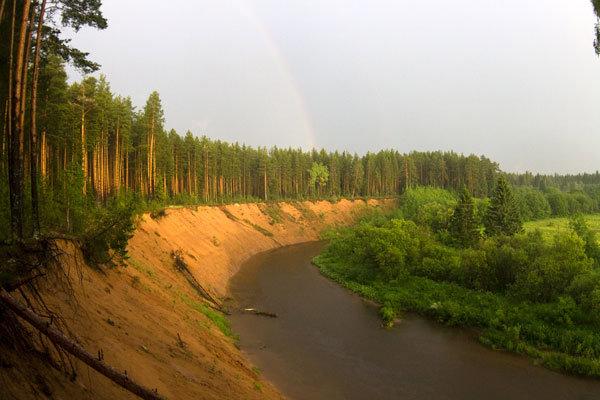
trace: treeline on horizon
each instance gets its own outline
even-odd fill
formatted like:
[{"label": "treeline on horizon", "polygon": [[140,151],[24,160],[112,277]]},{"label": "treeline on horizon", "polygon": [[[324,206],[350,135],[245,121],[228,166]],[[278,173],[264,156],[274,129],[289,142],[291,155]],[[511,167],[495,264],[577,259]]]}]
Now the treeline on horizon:
[{"label": "treeline on horizon", "polygon": [[[488,194],[499,166],[484,156],[465,156],[451,152],[430,152],[403,154],[395,150],[387,150],[361,155],[336,151],[254,147],[196,136],[189,131],[182,135],[174,130],[165,129],[164,113],[159,94],[152,91],[142,109],[136,110],[130,99],[113,94],[105,78],[86,77],[80,82],[68,84],[63,65],[58,58],[52,57],[42,70],[45,81],[41,82],[40,118],[39,169],[43,183],[52,187],[59,187],[66,171],[72,174],[81,174],[82,193],[102,200],[123,190],[132,191],[150,200],[173,200],[177,202],[217,202],[248,198],[265,200],[341,196],[378,196],[395,195],[407,187],[426,185],[457,189],[465,185],[476,195],[483,196]],[[321,188],[310,180],[310,170],[314,162],[327,166],[328,177]]]}]

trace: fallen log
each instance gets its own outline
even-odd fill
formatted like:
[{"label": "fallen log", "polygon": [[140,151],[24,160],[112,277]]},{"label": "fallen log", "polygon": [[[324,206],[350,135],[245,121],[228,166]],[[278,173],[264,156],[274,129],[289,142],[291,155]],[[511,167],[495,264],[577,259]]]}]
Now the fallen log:
[{"label": "fallen log", "polygon": [[227,314],[227,312],[223,309],[223,305],[217,300],[201,285],[190,271],[188,266],[183,257],[183,251],[181,250],[171,251],[171,256],[173,259],[176,269],[185,277],[188,282],[194,289],[198,294],[210,303],[209,306],[214,309],[221,312]]},{"label": "fallen log", "polygon": [[253,308],[246,308],[242,310],[247,313],[251,313],[256,315],[269,317],[272,318],[277,318],[277,314],[263,311],[257,310]]},{"label": "fallen log", "polygon": [[29,308],[23,305],[8,293],[4,288],[0,288],[0,301],[13,312],[45,335],[54,343],[95,370],[108,378],[118,385],[141,398],[145,400],[165,400],[165,397],[158,394],[156,390],[149,389],[133,381],[128,377],[126,372],[122,373],[104,362],[101,357],[96,357],[87,351],[81,346],[69,338]]}]

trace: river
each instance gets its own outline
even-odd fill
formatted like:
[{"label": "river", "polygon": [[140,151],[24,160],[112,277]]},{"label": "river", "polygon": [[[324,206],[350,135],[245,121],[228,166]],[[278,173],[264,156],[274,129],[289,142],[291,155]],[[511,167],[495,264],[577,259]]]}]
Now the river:
[{"label": "river", "polygon": [[234,331],[240,335],[240,348],[260,370],[263,376],[274,384],[290,399],[462,399],[512,399],[600,399],[600,382],[567,376],[533,365],[532,360],[483,347],[476,340],[473,334],[461,329],[449,328],[410,314],[392,329],[382,329],[376,306],[349,292],[321,275],[311,261],[324,244],[314,242],[286,247],[252,257],[230,281],[230,290],[235,301],[242,307],[250,307],[278,314],[278,319],[234,312],[231,318]]}]

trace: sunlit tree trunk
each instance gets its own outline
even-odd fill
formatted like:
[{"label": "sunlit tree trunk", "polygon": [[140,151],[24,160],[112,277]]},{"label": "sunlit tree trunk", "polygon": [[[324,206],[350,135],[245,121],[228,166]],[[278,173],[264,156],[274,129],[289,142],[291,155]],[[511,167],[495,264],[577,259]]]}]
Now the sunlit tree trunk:
[{"label": "sunlit tree trunk", "polygon": [[6,0],[2,0],[0,4],[0,24],[2,21],[4,16],[4,12],[6,3]]},{"label": "sunlit tree trunk", "polygon": [[[85,195],[87,192],[88,164],[88,160],[86,140],[85,117],[85,106],[82,102],[81,111],[81,121],[80,119],[81,127],[81,158],[83,177],[83,194]],[[82,84],[82,94],[84,89]]]},{"label": "sunlit tree trunk", "polygon": [[209,198],[209,185],[208,164],[208,152],[205,144],[204,151],[204,194],[205,202],[208,202]]},{"label": "sunlit tree trunk", "polygon": [[117,121],[117,125],[115,135],[115,152],[114,159],[113,178],[113,182],[115,193],[119,193],[120,183],[120,165],[119,142],[119,121]]},{"label": "sunlit tree trunk", "polygon": [[267,170],[265,165],[264,175],[263,177],[264,183],[263,181],[264,187],[264,199],[266,200],[268,199],[267,190]]},{"label": "sunlit tree trunk", "polygon": [[40,149],[40,170],[41,174],[44,179],[47,177],[47,150],[46,133],[46,129],[42,130]]},{"label": "sunlit tree trunk", "polygon": [[31,111],[30,134],[30,167],[32,214],[34,233],[39,232],[39,215],[38,194],[37,177],[38,155],[37,132],[37,91],[39,76],[39,70],[41,47],[42,30],[46,7],[46,0],[42,0],[38,17],[34,61],[31,98]]},{"label": "sunlit tree trunk", "polygon": [[[15,63],[11,107],[11,123],[12,127],[10,144],[9,173],[10,200],[11,214],[11,229],[14,237],[19,239],[23,237],[23,161],[24,139],[23,115],[24,111],[23,107],[23,99],[25,95],[23,92],[24,71],[26,71],[25,62],[26,44],[27,40],[28,20],[30,12],[30,0],[25,0],[23,4],[20,27],[18,36],[16,58]],[[16,7],[13,7],[13,25],[15,21]],[[11,49],[14,38],[14,34],[11,38]]]}]

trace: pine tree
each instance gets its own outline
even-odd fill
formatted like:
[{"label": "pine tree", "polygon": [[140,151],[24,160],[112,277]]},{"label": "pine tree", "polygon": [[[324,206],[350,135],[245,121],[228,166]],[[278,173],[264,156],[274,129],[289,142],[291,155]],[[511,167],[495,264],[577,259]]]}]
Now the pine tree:
[{"label": "pine tree", "polygon": [[472,196],[467,188],[465,186],[460,193],[458,203],[455,208],[452,216],[450,220],[449,232],[456,243],[464,247],[472,246],[474,244],[480,239],[480,233],[475,214],[475,207]]},{"label": "pine tree", "polygon": [[511,189],[505,177],[501,176],[497,179],[497,183],[491,198],[491,203],[484,219],[484,223],[487,235],[491,236],[498,235],[513,235],[522,230],[522,223],[516,202]]}]

